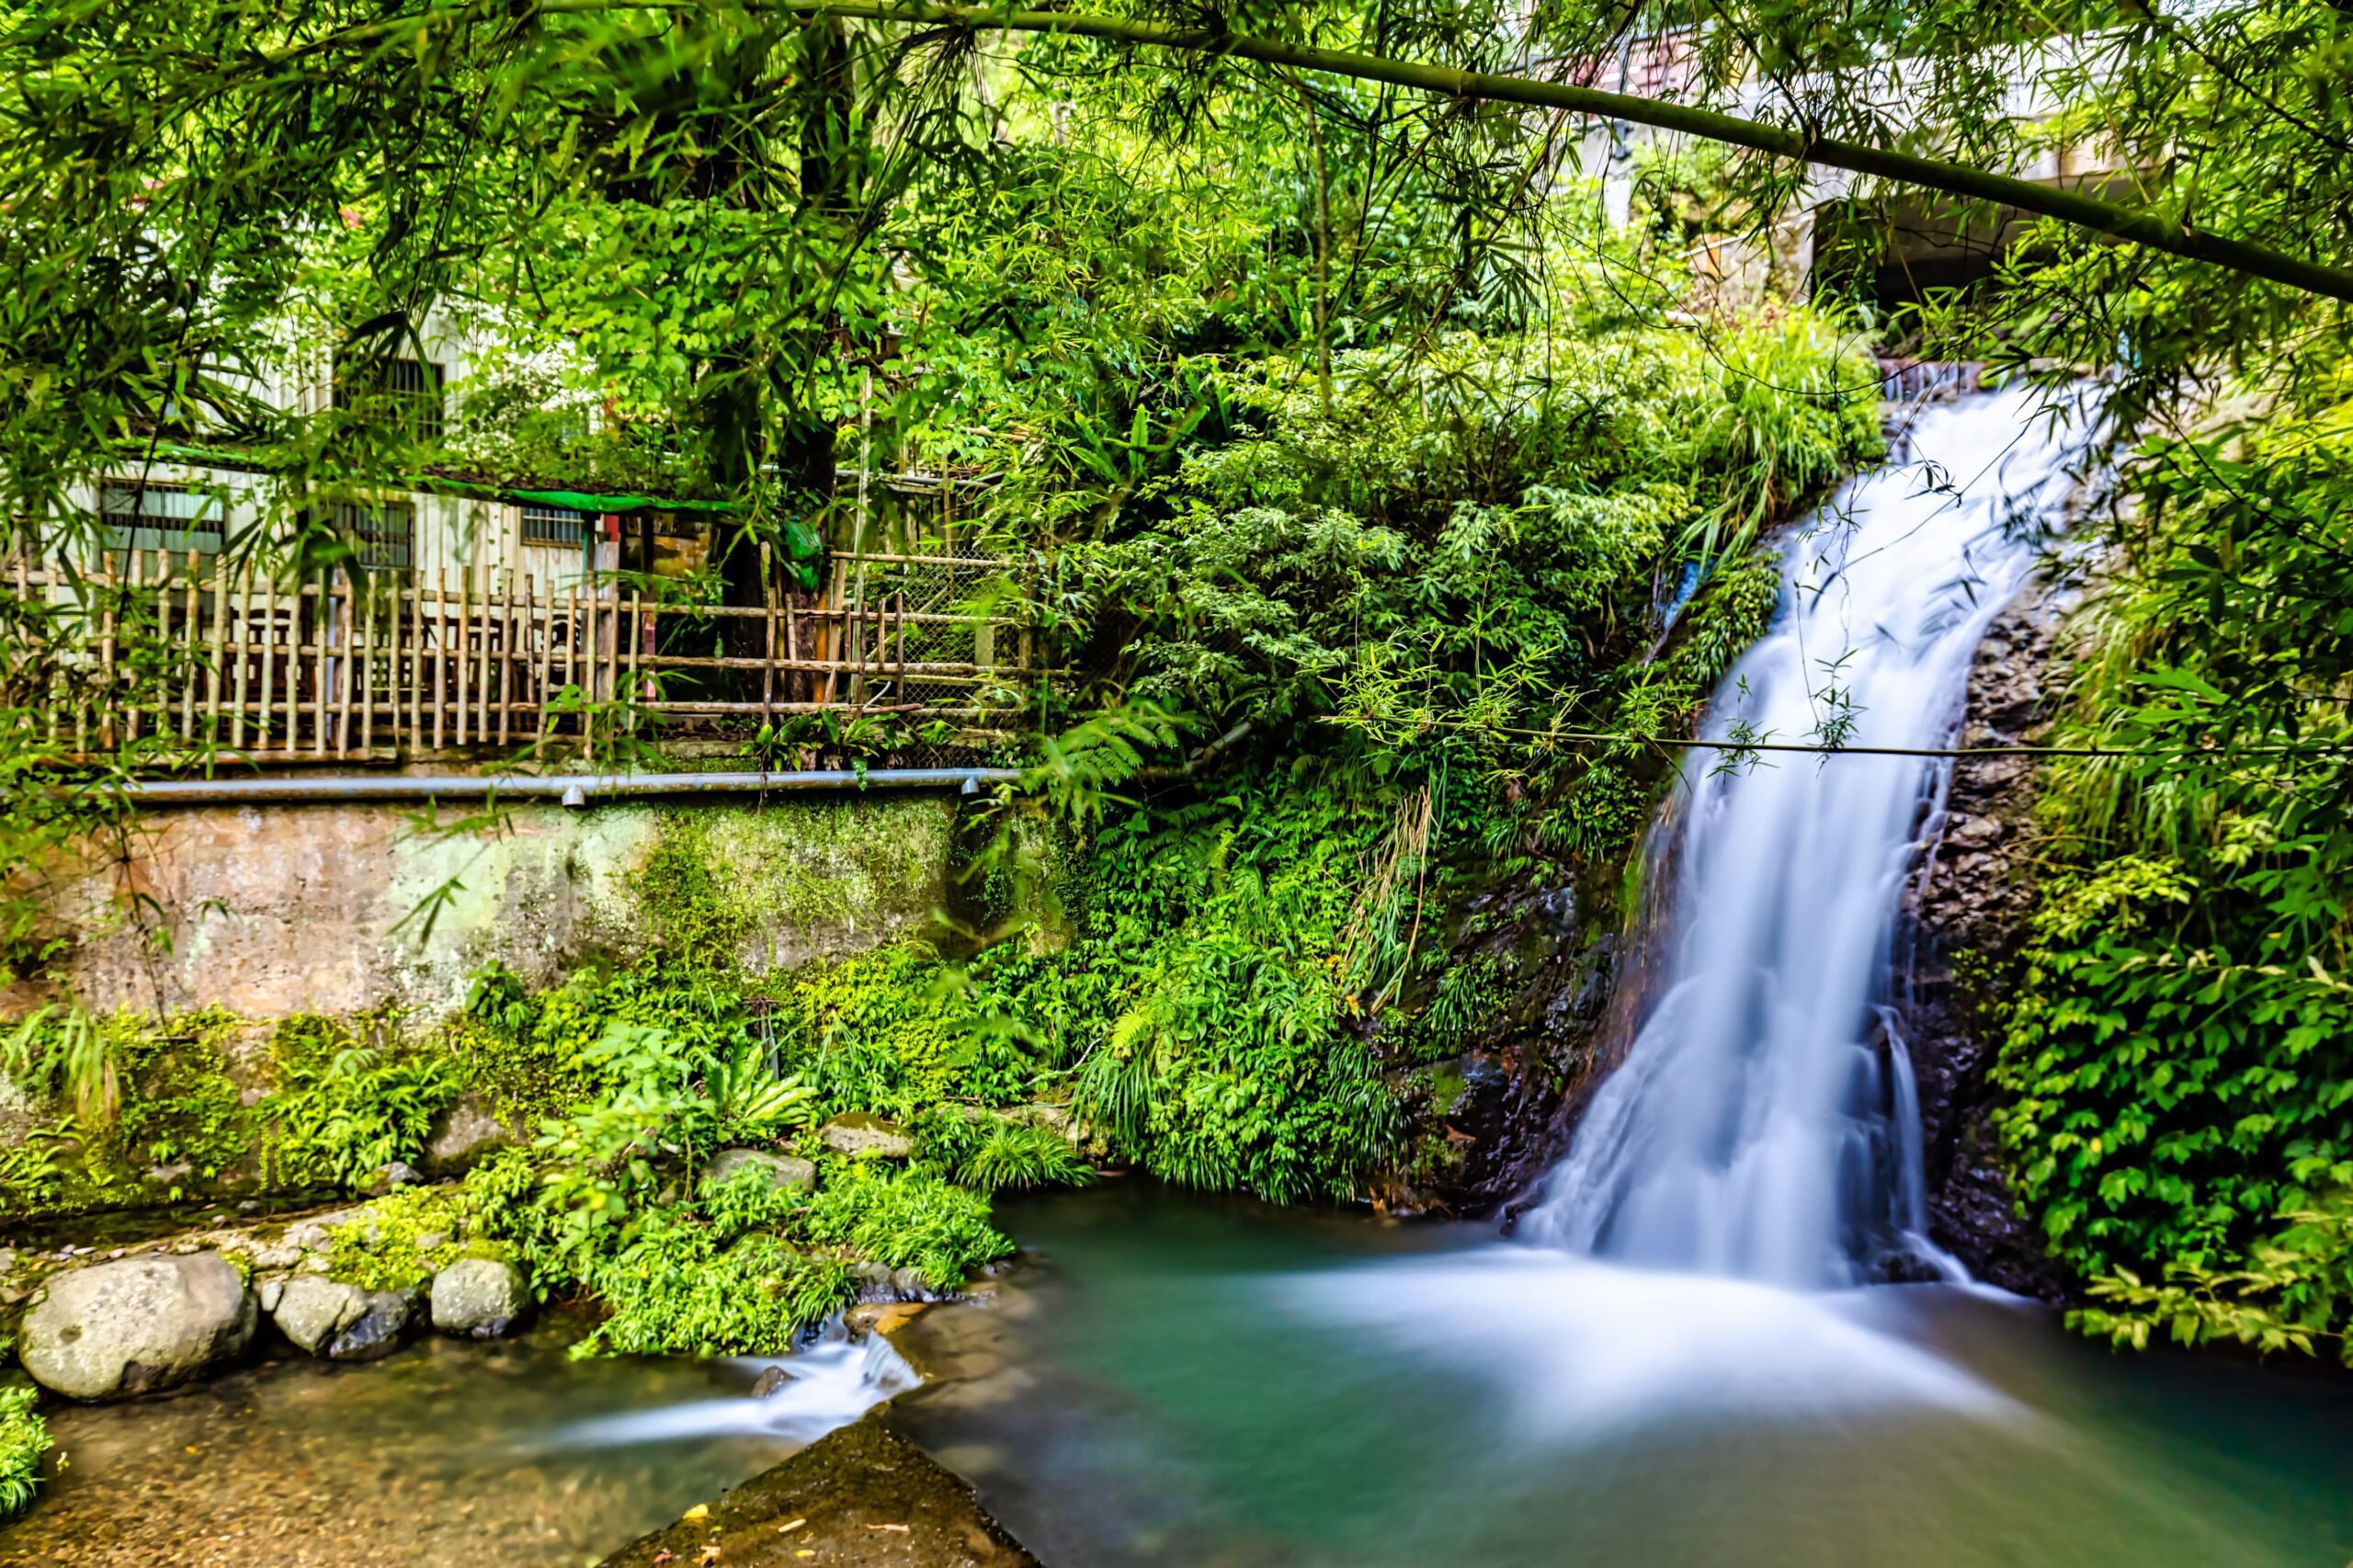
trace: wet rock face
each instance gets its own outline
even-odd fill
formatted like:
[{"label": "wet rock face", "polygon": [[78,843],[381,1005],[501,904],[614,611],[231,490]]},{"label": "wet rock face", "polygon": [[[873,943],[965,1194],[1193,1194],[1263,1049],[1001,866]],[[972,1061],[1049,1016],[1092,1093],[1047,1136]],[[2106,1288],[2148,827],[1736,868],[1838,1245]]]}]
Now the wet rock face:
[{"label": "wet rock face", "polygon": [[1395,1210],[1481,1215],[1494,1210],[1530,1187],[1560,1150],[1567,1099],[1592,1075],[1595,1039],[1612,995],[1618,952],[1612,920],[1590,921],[1571,889],[1506,888],[1473,899],[1464,916],[1469,931],[1451,949],[1450,962],[1488,962],[1510,995],[1501,1013],[1458,1057],[1426,1069],[1417,1075],[1427,1096],[1418,1118],[1447,1151],[1442,1165],[1401,1180],[1390,1201]]},{"label": "wet rock face", "polygon": [[820,1139],[827,1148],[846,1156],[894,1160],[912,1159],[916,1150],[913,1139],[897,1127],[868,1113],[852,1113],[830,1119],[820,1131]]},{"label": "wet rock face", "polygon": [[[1999,1042],[1999,1021],[1987,1017],[1972,976],[1999,972],[2018,949],[2034,901],[2036,767],[2029,757],[1956,758],[1946,803],[1942,835],[1908,885],[1897,941],[1896,1023],[1909,1049],[1919,1089],[1931,1239],[1962,1260],[1978,1278],[2019,1293],[2056,1301],[2066,1296],[2070,1282],[2045,1255],[2040,1229],[2016,1213],[1990,1117],[1995,1099],[1986,1078]],[[1960,745],[1993,747],[2038,738],[2056,702],[2054,655],[2062,607],[2032,588],[1994,621],[1972,665]]]},{"label": "wet rock face", "polygon": [[746,1169],[757,1169],[769,1190],[787,1189],[807,1192],[814,1190],[817,1176],[815,1165],[807,1159],[744,1148],[733,1148],[716,1153],[703,1170],[700,1184],[703,1188],[727,1184]]},{"label": "wet rock face", "polygon": [[238,1269],[216,1251],[182,1256],[144,1256],[75,1268],[52,1278],[39,1293],[20,1329],[19,1357],[27,1371],[46,1388],[77,1400],[105,1400],[167,1389],[197,1379],[216,1364],[240,1356],[251,1342],[257,1317],[255,1301]]}]

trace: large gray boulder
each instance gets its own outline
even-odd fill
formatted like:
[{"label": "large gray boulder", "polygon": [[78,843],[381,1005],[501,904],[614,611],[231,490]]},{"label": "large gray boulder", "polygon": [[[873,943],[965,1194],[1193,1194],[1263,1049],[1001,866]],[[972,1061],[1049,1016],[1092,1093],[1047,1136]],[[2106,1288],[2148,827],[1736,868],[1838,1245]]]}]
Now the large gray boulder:
[{"label": "large gray boulder", "polygon": [[244,1352],[257,1323],[256,1304],[239,1270],[219,1253],[207,1251],[186,1256],[145,1255],[74,1269],[47,1281],[20,1326],[18,1354],[27,1371],[43,1386],[73,1399],[92,1401],[121,1397],[177,1386]]},{"label": "large gray boulder", "polygon": [[896,1160],[911,1159],[916,1151],[914,1140],[900,1128],[868,1113],[852,1113],[833,1119],[821,1128],[819,1137],[825,1146],[845,1156]]},{"label": "large gray boulder", "polygon": [[415,1312],[419,1293],[414,1290],[373,1290],[309,1273],[286,1279],[272,1313],[274,1322],[290,1341],[311,1355],[339,1360],[367,1359],[386,1354],[397,1346]]},{"label": "large gray boulder", "polygon": [[732,1181],[744,1170],[755,1169],[763,1173],[769,1189],[784,1188],[806,1192],[814,1190],[818,1175],[813,1161],[745,1148],[733,1148],[717,1153],[704,1168],[700,1183],[705,1189]]},{"label": "large gray boulder", "polygon": [[444,1334],[479,1338],[502,1336],[527,1317],[532,1301],[520,1271],[509,1263],[494,1258],[466,1257],[452,1264],[435,1277],[430,1288],[430,1312],[433,1328]]}]

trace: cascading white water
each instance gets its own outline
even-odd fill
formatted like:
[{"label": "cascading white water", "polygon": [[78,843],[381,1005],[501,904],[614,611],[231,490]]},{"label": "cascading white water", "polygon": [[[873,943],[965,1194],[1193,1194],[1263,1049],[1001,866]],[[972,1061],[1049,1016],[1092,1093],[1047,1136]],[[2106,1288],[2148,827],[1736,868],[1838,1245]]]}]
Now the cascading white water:
[{"label": "cascading white water", "polygon": [[[1642,1267],[1685,1270],[1803,1289],[1838,1288],[1870,1275],[1873,1257],[1920,1239],[1916,1114],[1903,1042],[1878,1023],[1896,903],[1942,772],[1933,759],[1850,752],[1833,758],[1768,753],[1755,768],[1720,768],[1716,752],[1694,751],[1683,771],[1672,897],[1674,953],[1658,999],[1618,1069],[1594,1096],[1569,1152],[1518,1228],[1522,1238]],[[1842,714],[1852,719],[1847,747],[1940,748],[1956,721],[1972,653],[1993,615],[2029,573],[2063,505],[2085,436],[2040,414],[2031,392],[1979,395],[1924,414],[1907,462],[1860,477],[1797,533],[1788,551],[1782,611],[1774,628],[1728,675],[1705,715],[1704,733],[1724,736],[1737,721],[1777,741],[1807,743]]]}]

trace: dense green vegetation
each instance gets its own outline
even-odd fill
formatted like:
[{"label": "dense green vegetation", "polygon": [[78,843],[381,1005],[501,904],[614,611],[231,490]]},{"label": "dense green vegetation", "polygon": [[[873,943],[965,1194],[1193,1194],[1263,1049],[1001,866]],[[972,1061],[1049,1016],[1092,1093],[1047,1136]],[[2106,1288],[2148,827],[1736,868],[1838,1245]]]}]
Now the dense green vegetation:
[{"label": "dense green vegetation", "polygon": [[[733,508],[702,595],[756,604],[764,546],[805,583],[850,510],[841,466],[952,471],[990,500],[968,528],[1026,567],[1027,616],[1084,683],[1010,695],[1029,784],[987,803],[951,922],[928,939],[783,974],[737,968],[747,922],[682,828],[645,869],[659,949],[538,993],[486,971],[460,1020],[276,1019],[257,1047],[233,1017],[99,1016],[63,994],[0,1041],[32,1123],[0,1153],[0,1201],[21,1213],[221,1187],[364,1187],[470,1092],[525,1132],[459,1186],[392,1197],[335,1263],[346,1278],[406,1284],[469,1248],[517,1259],[541,1290],[595,1297],[609,1351],[774,1349],[887,1270],[944,1290],[1005,1252],[991,1194],[1087,1178],[1097,1161],[1284,1199],[1354,1198],[1445,1176],[1458,1060],[1508,1004],[1515,975],[1469,945],[1472,898],[1501,885],[1570,889],[1588,936],[1615,921],[1670,734],[1775,607],[1759,530],[1878,451],[1867,343],[2052,378],[2103,368],[2122,473],[2061,743],[2103,749],[2052,768],[2040,909],[2001,1012],[2000,1120],[2020,1199],[2091,1293],[2090,1331],[2353,1351],[2353,1006],[2348,1006],[2348,561],[2345,315],[2290,288],[2046,221],[1979,279],[1884,311],[1723,299],[1693,279],[1689,253],[1726,231],[1784,240],[1808,171],[1789,158],[1674,149],[1639,160],[1631,224],[1603,226],[1574,119],[1238,58],[715,1],[692,7],[444,0],[47,0],[0,10],[0,538],[11,550],[88,529],[76,488],[182,438],[233,449],[267,473],[235,554],[279,574],[355,560],[335,508],[421,473],[645,489]],[[2319,0],[2079,9],[2062,50],[2043,12],[1949,1],[1891,9],[1763,0],[1688,35],[1693,98],[1733,91],[1806,144],[1935,142],[1940,158],[1997,170],[2096,142],[2131,165],[2114,188],[2163,222],[2340,263],[2353,15]],[[165,941],[136,886],[77,930],[48,881],[136,849],[122,779],[217,760],[156,734],[95,751],[43,718],[88,672],[37,653],[116,624],[128,650],[153,603],[116,586],[55,603],[0,585],[0,986],[53,983],[74,941],[112,926]],[[1479,69],[1611,60],[1693,17],[1688,6],[1117,6],[1116,16]],[[340,357],[360,365],[414,352],[429,322],[490,341],[439,428],[366,396],[272,402],[256,390]],[[1840,199],[1867,278],[1888,233],[1989,214],[1863,181]],[[0,1513],[23,1504],[45,1441],[25,1390],[0,1391]],[[702,1178],[722,1149],[809,1159],[812,1188]],[[846,1115],[903,1129],[911,1156],[848,1158],[818,1131]],[[2069,107],[2041,124],[2011,114],[2019,70]]]},{"label": "dense green vegetation", "polygon": [[2353,837],[2345,806],[2353,731],[2345,700],[2353,656],[2342,527],[2353,471],[2341,419],[2333,417],[2151,444],[2135,472],[2136,506],[2115,529],[2120,571],[2096,597],[2065,741],[2118,749],[2056,767],[2046,802],[2059,861],[2043,889],[1998,1075],[2016,1100],[2003,1115],[2024,1198],[2100,1303],[2080,1314],[2088,1328],[2138,1344],[2156,1330],[2192,1342],[2211,1336],[2353,1354],[2353,980],[2347,976]]}]

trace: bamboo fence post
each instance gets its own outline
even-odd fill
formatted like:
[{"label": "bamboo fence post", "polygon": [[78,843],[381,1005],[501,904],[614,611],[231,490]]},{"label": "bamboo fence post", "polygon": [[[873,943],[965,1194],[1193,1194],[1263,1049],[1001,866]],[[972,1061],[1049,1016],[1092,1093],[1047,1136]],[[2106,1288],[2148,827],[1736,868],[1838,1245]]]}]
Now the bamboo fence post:
[{"label": "bamboo fence post", "polygon": [[102,750],[112,750],[116,744],[117,614],[118,587],[113,563],[113,553],[109,549],[102,578],[103,583],[100,700],[101,704],[98,725],[99,744]]},{"label": "bamboo fence post", "polygon": [[622,604],[618,579],[611,587],[610,634],[605,640],[606,676],[605,687],[618,712],[622,706],[624,691],[621,659],[622,626]]},{"label": "bamboo fence post", "polygon": [[265,572],[260,584],[263,605],[263,621],[260,639],[261,668],[256,751],[268,751],[275,717],[273,702],[277,606],[273,579]]},{"label": "bamboo fence post", "polygon": [[460,568],[460,607],[453,640],[457,661],[457,676],[455,743],[462,749],[469,742],[469,701],[472,681],[472,566],[471,559]]},{"label": "bamboo fence post", "polygon": [[479,622],[472,630],[478,641],[474,667],[472,738],[477,745],[490,742],[491,700],[491,633],[496,623],[495,591],[495,568],[469,563],[468,575],[470,582],[480,572],[483,592]]},{"label": "bamboo fence post", "polygon": [[248,654],[250,651],[252,596],[254,568],[250,558],[240,570],[237,617],[236,659],[233,682],[233,749],[241,751],[244,748],[249,689]]},{"label": "bamboo fence post", "polygon": [[360,678],[358,635],[359,612],[356,600],[357,578],[347,569],[336,574],[343,579],[340,605],[336,619],[343,651],[338,670],[338,708],[335,725],[335,748],[338,758],[348,758],[355,690]]},{"label": "bamboo fence post", "polygon": [[548,683],[552,644],[552,600],[542,609],[536,598],[536,581],[528,572],[525,576],[526,619],[532,638],[536,674],[532,687],[536,706],[533,753],[535,758],[543,756],[547,726]]},{"label": "bamboo fence post", "polygon": [[223,681],[222,666],[228,622],[227,565],[225,562],[215,556],[212,582],[214,605],[210,665],[206,675],[207,738],[209,746],[217,747],[221,744],[221,703]]},{"label": "bamboo fence post", "polygon": [[581,619],[579,584],[574,585],[572,640],[577,644],[576,665],[572,651],[568,648],[568,674],[574,677],[573,683],[579,695],[580,708],[576,732],[582,741],[584,760],[594,760],[593,705],[596,678],[596,641],[595,608],[597,589],[591,582],[585,602],[589,606],[586,619]]},{"label": "bamboo fence post", "polygon": [[899,672],[895,681],[898,699],[903,702],[911,700],[905,671],[909,662],[907,642],[908,631],[906,597],[903,591],[897,599],[898,620],[897,658]]},{"label": "bamboo fence post", "polygon": [[764,596],[765,612],[764,667],[762,674],[762,717],[764,725],[770,722],[774,693],[777,633],[777,595],[772,569],[770,546],[764,540],[759,547],[759,565]]},{"label": "bamboo fence post", "polygon": [[373,722],[377,697],[376,668],[376,634],[378,601],[381,596],[377,590],[379,584],[372,584],[364,599],[364,619],[361,640],[363,653],[360,672],[363,687],[361,712],[361,751],[364,756],[373,752]]},{"label": "bamboo fence post", "polygon": [[[31,588],[29,557],[31,548],[28,543],[24,550],[17,553],[14,564],[16,596],[20,608],[29,603]],[[56,722],[52,690],[46,678],[39,702],[41,715],[40,726],[46,733],[45,738],[53,741]]]},{"label": "bamboo fence post", "polygon": [[[630,600],[631,617],[628,642],[628,686],[633,705],[641,705],[650,700],[647,691],[641,682],[641,656],[646,639],[647,618],[642,590],[633,590]],[[631,734],[638,732],[641,715],[634,706],[628,711],[628,726]]]},{"label": "bamboo fence post", "polygon": [[437,752],[443,748],[445,741],[446,677],[447,670],[447,618],[446,567],[436,565],[433,652],[433,686],[432,745]]},{"label": "bamboo fence post", "polygon": [[[406,587],[410,606],[409,623],[408,676],[409,706],[406,746],[412,756],[422,747],[425,675],[424,594],[421,576],[411,575]],[[395,603],[395,638],[398,623],[396,598]],[[398,705],[396,690],[395,697],[396,716]]]},{"label": "bamboo fence post", "polygon": [[[784,601],[787,655],[789,663],[796,667],[800,664],[798,592],[787,589]],[[788,700],[792,690],[799,689],[801,678],[797,668],[788,674]]]},{"label": "bamboo fence post", "polygon": [[186,588],[183,630],[184,651],[181,666],[182,695],[179,734],[184,745],[193,743],[195,732],[195,697],[198,681],[201,603],[199,596],[201,574],[201,556],[193,544],[188,551],[189,575]]},{"label": "bamboo fence post", "polygon": [[[333,674],[330,662],[330,645],[335,621],[331,576],[324,568],[318,578],[315,601],[310,619],[314,640],[313,709],[313,748],[314,756],[324,759],[328,754],[330,740],[329,705]],[[300,602],[298,597],[298,625]]]},{"label": "bamboo fence post", "polygon": [[503,590],[500,595],[501,611],[498,743],[503,749],[510,743],[512,704],[514,697],[514,659],[516,629],[514,574],[512,568],[502,568]]}]

